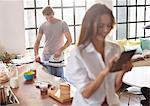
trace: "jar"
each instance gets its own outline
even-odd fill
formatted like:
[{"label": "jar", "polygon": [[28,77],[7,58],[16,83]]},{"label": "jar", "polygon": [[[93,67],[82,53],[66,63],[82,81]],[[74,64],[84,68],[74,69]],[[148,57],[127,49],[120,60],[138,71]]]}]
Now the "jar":
[{"label": "jar", "polygon": [[13,66],[10,71],[10,87],[13,88],[18,88],[19,87],[18,74],[18,70],[16,66]]},{"label": "jar", "polygon": [[41,94],[43,96],[47,95],[48,91],[48,85],[43,83],[41,85],[40,83],[40,87],[39,85]]}]

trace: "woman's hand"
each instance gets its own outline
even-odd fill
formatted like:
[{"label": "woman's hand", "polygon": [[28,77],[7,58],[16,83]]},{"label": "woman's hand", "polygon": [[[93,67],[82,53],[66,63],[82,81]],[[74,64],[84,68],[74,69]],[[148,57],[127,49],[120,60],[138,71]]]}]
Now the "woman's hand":
[{"label": "woman's hand", "polygon": [[109,61],[108,65],[109,71],[111,71],[113,64],[119,59],[119,55],[116,55],[112,57]]},{"label": "woman's hand", "polygon": [[114,63],[118,60],[119,56],[117,55],[114,56],[109,60],[108,65],[107,65],[105,70],[103,71],[102,72],[103,75],[107,75],[111,70]]}]

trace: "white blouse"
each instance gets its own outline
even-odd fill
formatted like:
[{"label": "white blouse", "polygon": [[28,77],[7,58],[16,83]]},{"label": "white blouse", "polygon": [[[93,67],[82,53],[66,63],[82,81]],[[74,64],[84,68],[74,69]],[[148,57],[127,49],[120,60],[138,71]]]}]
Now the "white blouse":
[{"label": "white blouse", "polygon": [[117,54],[120,54],[121,52],[120,48],[117,44],[110,42],[106,41],[105,46],[105,61],[103,61],[102,57],[95,49],[92,43],[89,44],[86,48],[82,50],[78,47],[72,51],[69,58],[68,57],[68,62],[66,68],[66,76],[67,78],[77,89],[76,93],[75,93],[73,101],[72,106],[101,106],[106,96],[109,106],[119,106],[119,99],[115,92],[115,79],[116,73],[109,73],[105,78],[103,82],[99,87],[88,99],[83,97],[81,93],[88,83],[92,80],[94,80],[101,70],[106,67],[110,58]]}]

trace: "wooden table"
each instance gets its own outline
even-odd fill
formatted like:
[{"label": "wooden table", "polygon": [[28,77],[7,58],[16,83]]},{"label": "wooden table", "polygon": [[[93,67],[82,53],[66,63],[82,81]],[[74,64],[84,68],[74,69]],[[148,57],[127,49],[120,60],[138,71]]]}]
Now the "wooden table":
[{"label": "wooden table", "polygon": [[25,84],[25,80],[23,76],[23,73],[34,67],[37,71],[36,70],[37,74],[37,79],[36,77],[35,81],[49,81],[53,83],[53,84],[57,86],[60,82],[60,79],[59,81],[58,77],[53,76],[47,73],[45,68],[41,65],[38,63],[33,63],[31,64],[26,64],[22,66],[21,66],[17,69],[19,69],[19,88],[15,89],[13,89],[15,95],[16,95],[20,102],[19,106],[70,106],[71,104],[72,103],[68,103],[62,104],[58,102],[52,98],[48,96],[47,96],[43,98],[40,93],[40,89],[36,88],[34,84],[35,83],[31,84]]},{"label": "wooden table", "polygon": [[142,66],[138,67],[133,67],[132,70],[126,73],[123,78],[123,82],[127,84],[132,86],[143,87],[149,87],[150,89],[150,66]]}]

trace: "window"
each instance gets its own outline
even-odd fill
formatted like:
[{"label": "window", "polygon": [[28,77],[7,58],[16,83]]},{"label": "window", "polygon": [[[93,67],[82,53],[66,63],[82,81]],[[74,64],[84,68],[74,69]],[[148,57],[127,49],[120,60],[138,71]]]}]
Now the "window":
[{"label": "window", "polygon": [[[73,45],[74,44],[76,43],[80,32],[81,24],[83,18],[87,7],[88,5],[86,4],[91,4],[93,0],[24,0],[24,12],[26,41],[26,48],[33,48],[39,26],[41,25],[41,23],[45,21],[45,19],[42,14],[42,8],[50,4],[53,8],[55,13],[55,17],[66,21],[69,26],[73,41]],[[116,19],[117,25],[116,35],[115,39],[121,39],[125,38],[130,39],[135,39],[141,37],[150,37],[150,30],[145,30],[144,31],[143,26],[148,25],[150,25],[150,1],[148,0],[113,0],[113,4],[114,6],[113,11]],[[44,38],[43,37],[41,44],[41,48],[44,44]]]},{"label": "window", "polygon": [[150,37],[150,32],[148,30],[144,30],[143,27],[146,25],[150,25],[150,1],[148,0],[113,0],[114,9],[113,10],[116,18],[117,24],[116,39],[121,39],[125,38],[130,39],[134,39],[142,37]]},{"label": "window", "polygon": [[[45,21],[45,19],[42,14],[42,8],[48,5],[49,5],[52,7],[53,7],[55,13],[55,17],[63,20],[66,21],[69,26],[70,31],[72,36],[73,42],[73,44],[76,43],[77,40],[79,35],[79,32],[82,20],[84,16],[85,12],[87,5],[86,7],[87,0],[24,0],[24,13],[25,27],[26,45],[26,49],[33,48],[35,40],[36,40],[36,36],[38,31],[38,29],[41,24],[41,23]],[[41,44],[41,48],[44,44],[44,38],[43,37]]]}]

